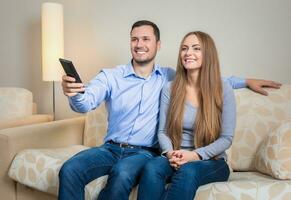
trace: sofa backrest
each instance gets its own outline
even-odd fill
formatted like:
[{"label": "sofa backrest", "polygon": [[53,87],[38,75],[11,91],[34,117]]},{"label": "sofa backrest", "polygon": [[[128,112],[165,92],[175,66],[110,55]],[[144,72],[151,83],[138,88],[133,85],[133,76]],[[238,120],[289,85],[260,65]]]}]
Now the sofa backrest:
[{"label": "sofa backrest", "polygon": [[[266,137],[269,134],[277,127],[278,127],[281,121],[291,119],[291,85],[283,85],[280,90],[268,89],[269,95],[265,96],[255,93],[248,89],[243,89],[235,90],[237,109],[237,124],[232,147],[228,150],[229,154],[229,161],[233,169],[239,171],[246,171],[255,170],[254,165],[254,158],[259,146]],[[89,146],[97,146],[102,144],[104,136],[106,132],[107,122],[107,116],[105,106],[103,105],[94,111],[89,112],[86,117],[84,140],[84,145]]]},{"label": "sofa backrest", "polygon": [[100,105],[96,110],[90,111],[90,112],[86,114],[85,127],[83,142],[85,146],[93,147],[95,146],[99,146],[103,144],[103,140],[107,130],[107,112],[104,104]]},{"label": "sofa backrest", "polygon": [[240,89],[235,91],[237,107],[237,124],[232,146],[230,150],[230,162],[233,170],[242,171],[255,171],[254,163],[255,161],[255,155],[259,146],[266,138],[272,132],[279,126],[282,121],[291,119],[291,85],[283,85],[280,90],[268,89],[269,96],[264,96],[253,92],[247,89]]},{"label": "sofa backrest", "polygon": [[10,87],[0,87],[0,119],[12,119],[32,115],[33,107],[33,96],[31,92],[26,89],[22,88]]}]

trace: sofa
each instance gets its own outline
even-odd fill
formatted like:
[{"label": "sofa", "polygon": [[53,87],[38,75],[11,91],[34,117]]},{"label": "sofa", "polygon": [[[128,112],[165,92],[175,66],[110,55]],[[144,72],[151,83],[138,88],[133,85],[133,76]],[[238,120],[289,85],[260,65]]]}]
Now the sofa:
[{"label": "sofa", "polygon": [[[283,85],[280,90],[268,89],[269,95],[263,96],[246,89],[240,89],[235,91],[237,106],[237,125],[232,146],[227,152],[228,156],[228,163],[231,170],[230,179],[226,182],[220,182],[203,185],[198,189],[195,200],[215,199],[220,200],[242,199],[247,200],[291,199],[291,85]],[[73,155],[85,149],[102,144],[103,137],[106,131],[106,113],[103,105],[101,107],[81,117],[1,130],[0,135],[0,189],[1,199],[10,200],[34,200],[38,199],[47,200],[57,199],[58,187],[58,173],[63,163]],[[107,175],[90,182],[85,189],[85,199],[96,199],[100,190],[106,185]],[[136,199],[138,186],[132,191],[129,199]]]},{"label": "sofa", "polygon": [[28,90],[23,88],[9,87],[0,87],[0,130],[2,129],[25,125],[45,122],[52,121],[53,119],[52,115],[42,114],[37,114],[36,105],[33,101],[33,97],[32,93]]}]

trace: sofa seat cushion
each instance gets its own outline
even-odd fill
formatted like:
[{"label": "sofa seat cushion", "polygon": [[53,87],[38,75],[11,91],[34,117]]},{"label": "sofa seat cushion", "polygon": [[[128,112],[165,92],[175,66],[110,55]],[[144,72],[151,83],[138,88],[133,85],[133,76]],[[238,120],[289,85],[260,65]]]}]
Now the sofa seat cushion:
[{"label": "sofa seat cushion", "polygon": [[64,162],[77,153],[88,148],[84,146],[80,145],[70,146],[70,147],[51,149],[30,149],[24,150],[18,153],[14,159],[10,167],[9,172],[9,176],[14,180],[20,183],[38,190],[52,194],[57,194],[58,190],[59,181],[58,180],[58,174],[61,167]]},{"label": "sofa seat cushion", "polygon": [[[88,149],[88,147],[80,145],[70,146],[71,147],[52,149],[32,149],[24,150],[17,154],[13,161],[9,170],[9,176],[17,182],[35,189],[41,191],[57,196],[59,183],[58,177],[59,171],[64,162],[74,155],[83,150]],[[87,200],[96,199],[100,191],[104,188],[107,181],[107,176],[103,176],[87,184],[85,191],[85,195]],[[134,189],[130,196],[130,199],[135,199],[137,191]]]},{"label": "sofa seat cushion", "polygon": [[232,172],[228,182],[220,182],[204,185],[199,188],[196,195],[195,200],[233,200],[237,199],[252,200],[273,199],[271,200],[289,200],[291,196],[291,180],[276,180],[269,176],[256,172]]},{"label": "sofa seat cushion", "polygon": [[[70,146],[70,147],[54,149],[41,149],[25,150],[17,154],[17,155],[13,161],[9,171],[9,176],[16,181],[22,184],[30,187],[56,196],[58,192],[58,173],[63,163],[72,156],[79,152],[88,148],[80,145]],[[213,199],[221,199],[225,200],[232,199],[284,199],[288,199],[291,195],[291,180],[286,181],[273,179],[272,177],[255,172],[232,172],[228,182],[214,183],[202,186],[197,190],[196,200]],[[107,176],[103,176],[87,184],[85,191],[86,199],[89,200],[96,199],[100,191],[105,185],[107,180]],[[137,188],[134,188],[129,199],[136,199],[137,193]]]}]

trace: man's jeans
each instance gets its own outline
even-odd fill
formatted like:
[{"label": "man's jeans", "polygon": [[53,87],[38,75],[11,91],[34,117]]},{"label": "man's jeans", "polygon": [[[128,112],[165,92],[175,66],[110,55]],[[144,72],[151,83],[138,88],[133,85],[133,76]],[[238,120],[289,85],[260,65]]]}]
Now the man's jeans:
[{"label": "man's jeans", "polygon": [[[160,156],[151,160],[145,167],[143,171],[141,179],[139,184],[138,195],[138,200],[145,200],[149,199],[154,200],[165,199],[169,200],[169,199],[173,200],[174,199],[193,200],[194,197],[199,186],[209,183],[213,182],[226,181],[229,176],[229,168],[224,159],[213,160],[209,160],[197,161],[189,162],[183,165],[177,170],[175,170],[171,167],[167,158],[162,156]],[[168,182],[170,182],[169,187],[165,187]]]},{"label": "man's jeans", "polygon": [[107,143],[101,146],[82,151],[74,156],[66,162],[65,162],[60,171],[59,176],[59,183],[60,181],[58,200],[80,200],[85,199],[85,194],[84,189],[86,185],[93,180],[104,175],[109,175],[106,186],[100,193],[98,199],[101,200],[117,200],[128,199],[130,193],[132,189],[137,183],[144,165],[157,154],[153,152],[138,148],[119,147],[118,145]]}]

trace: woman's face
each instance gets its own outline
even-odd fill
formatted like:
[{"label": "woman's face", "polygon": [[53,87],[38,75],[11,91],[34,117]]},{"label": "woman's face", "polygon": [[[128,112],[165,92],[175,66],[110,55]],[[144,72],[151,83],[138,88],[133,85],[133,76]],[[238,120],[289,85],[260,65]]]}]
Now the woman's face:
[{"label": "woman's face", "polygon": [[190,35],[187,37],[186,38],[182,44],[182,47],[180,53],[180,57],[183,65],[185,69],[200,69],[200,68],[202,64],[202,50],[198,39],[195,34],[191,35]]}]

